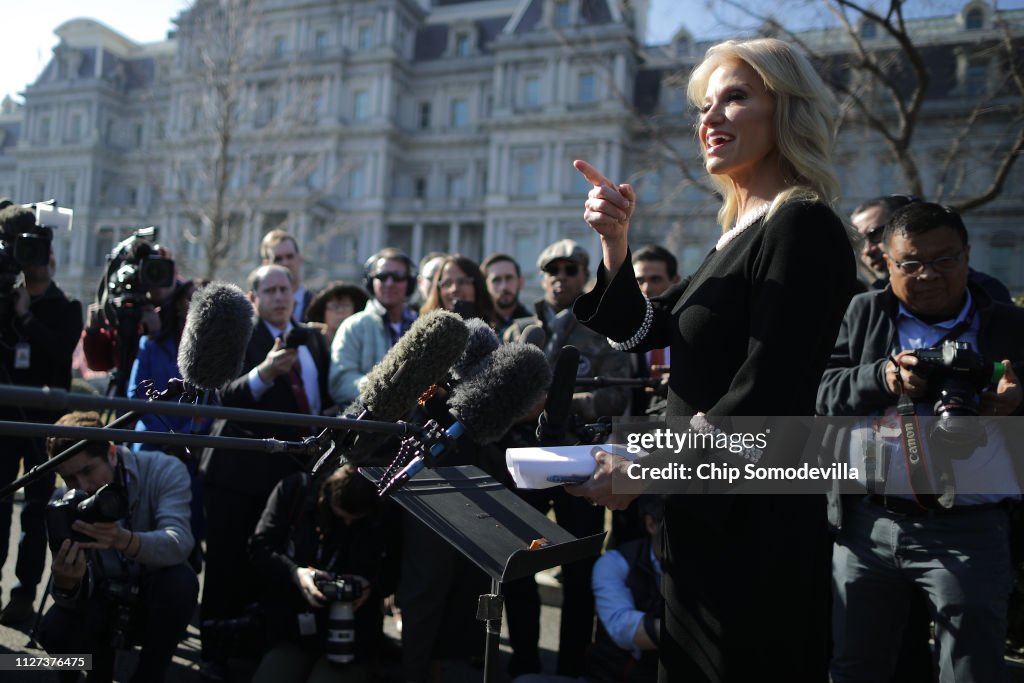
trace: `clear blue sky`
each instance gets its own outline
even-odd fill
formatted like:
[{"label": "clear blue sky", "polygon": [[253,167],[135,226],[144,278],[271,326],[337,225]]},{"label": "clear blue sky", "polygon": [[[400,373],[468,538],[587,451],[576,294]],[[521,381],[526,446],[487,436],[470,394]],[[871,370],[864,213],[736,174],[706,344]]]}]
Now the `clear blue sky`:
[{"label": "clear blue sky", "polygon": [[[49,60],[52,48],[58,42],[52,31],[69,19],[85,16],[98,20],[137,42],[160,41],[171,27],[170,20],[191,3],[187,0],[103,0],[86,4],[79,0],[21,0],[15,14],[16,22],[0,43],[0,97],[20,91],[38,75]],[[698,38],[716,38],[734,34],[744,26],[750,26],[750,20],[721,0],[650,0],[648,43],[666,43],[683,23]],[[790,25],[795,21],[805,25],[821,24],[825,17],[820,0],[761,0],[744,5],[756,5],[759,11],[776,14]],[[909,6],[927,14],[949,14],[963,6],[967,0],[912,0]],[[999,7],[1005,9],[1024,7],[1024,0],[1000,0]]]}]

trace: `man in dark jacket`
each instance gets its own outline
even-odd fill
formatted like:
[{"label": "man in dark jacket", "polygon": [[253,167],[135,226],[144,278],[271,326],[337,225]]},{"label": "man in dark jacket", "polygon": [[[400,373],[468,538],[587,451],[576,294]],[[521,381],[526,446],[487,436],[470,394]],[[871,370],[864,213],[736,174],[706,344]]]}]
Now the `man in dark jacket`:
[{"label": "man in dark jacket", "polygon": [[[13,287],[13,277],[7,282],[6,291],[0,291],[0,310],[7,309],[0,319],[0,383],[39,387],[70,388],[72,355],[82,329],[82,310],[80,302],[68,298],[53,280],[55,262],[51,249],[48,264],[23,267],[24,283]],[[42,578],[46,552],[45,507],[54,488],[54,475],[49,473],[26,486],[21,516],[22,535],[19,544],[15,573],[19,582],[11,591],[10,601],[0,614],[0,624],[23,623],[32,617],[36,586]],[[0,484],[6,484],[17,478],[23,462],[25,472],[46,459],[44,439],[6,436],[0,439]],[[0,220],[6,235],[35,234],[47,236],[51,233],[37,227],[35,213],[22,207],[10,206],[3,210]],[[18,421],[53,422],[60,414],[4,406],[0,411],[0,419]],[[13,501],[10,497],[0,503],[0,567],[7,561]]]},{"label": "man in dark jacket", "polygon": [[[992,301],[983,289],[968,280],[969,243],[963,222],[954,211],[938,205],[917,201],[892,214],[881,241],[891,281],[886,290],[859,295],[851,302],[818,394],[818,413],[836,416],[865,416],[836,448],[864,470],[870,495],[831,500],[830,520],[839,528],[833,554],[833,657],[831,672],[835,682],[891,679],[915,585],[925,590],[935,622],[941,679],[972,681],[1002,680],[1007,600],[1012,583],[1006,502],[1020,498],[1020,478],[1005,435],[993,425],[985,425],[987,442],[965,458],[952,460],[945,481],[956,483],[949,499],[939,500],[940,480],[917,468],[914,448],[905,446],[897,405],[900,401],[917,415],[931,415],[940,379],[922,372],[915,351],[956,340],[981,355],[985,363],[1005,362],[1008,370],[998,382],[980,392],[980,413],[989,417],[1022,413],[1024,395],[1008,360],[1019,357],[1024,346],[1024,310]],[[930,466],[940,466],[926,438],[924,454]],[[879,467],[869,466],[868,453],[873,453]]]},{"label": "man in dark jacket", "polygon": [[[293,289],[289,271],[280,265],[263,265],[249,275],[249,295],[256,308],[258,316],[245,354],[243,374],[222,391],[222,401],[227,406],[317,415],[331,404],[327,391],[328,351],[322,333],[293,321]],[[201,610],[204,621],[238,616],[255,595],[251,572],[242,571],[238,559],[246,553],[246,544],[275,485],[284,477],[302,470],[308,463],[292,455],[230,450],[215,450],[204,454],[202,465],[207,531],[206,573]],[[295,427],[268,424],[228,422],[219,433],[239,437],[297,440],[309,434]],[[224,645],[211,633],[203,633],[204,660],[222,663],[226,656]],[[210,679],[223,668],[217,664],[207,665]],[[296,346],[286,343],[300,334]]]}]

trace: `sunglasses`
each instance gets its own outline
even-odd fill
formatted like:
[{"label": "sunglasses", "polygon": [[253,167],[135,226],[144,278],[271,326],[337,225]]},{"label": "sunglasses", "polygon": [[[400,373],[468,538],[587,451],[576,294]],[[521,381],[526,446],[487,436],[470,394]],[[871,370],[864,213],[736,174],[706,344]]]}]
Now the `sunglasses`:
[{"label": "sunglasses", "polygon": [[579,271],[579,265],[574,263],[559,264],[557,263],[552,263],[547,265],[542,269],[544,273],[552,277],[557,277],[559,274],[563,274],[568,277],[574,277],[578,275]]},{"label": "sunglasses", "polygon": [[402,273],[388,271],[384,271],[373,275],[372,278],[377,281],[382,283],[390,281],[397,282],[404,282],[408,279],[406,275]]}]

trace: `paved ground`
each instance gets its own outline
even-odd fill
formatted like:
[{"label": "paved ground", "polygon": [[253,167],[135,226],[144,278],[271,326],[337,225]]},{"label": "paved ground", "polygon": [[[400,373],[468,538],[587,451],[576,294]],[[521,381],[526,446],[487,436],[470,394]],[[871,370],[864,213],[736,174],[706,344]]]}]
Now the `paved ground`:
[{"label": "paved ground", "polygon": [[[167,678],[167,683],[193,683],[198,681],[199,635],[194,621],[189,627],[187,636],[180,644]],[[560,611],[557,607],[545,605],[542,610],[541,639],[541,655],[546,670],[553,673],[557,646]],[[28,645],[28,634],[31,630],[31,623],[17,628],[11,628],[0,625],[0,654],[15,653],[30,655],[44,655],[43,651]],[[16,553],[16,541],[20,533],[19,516],[21,505],[16,502],[12,524],[10,559],[2,569],[2,597],[5,604],[9,594],[10,587],[15,583],[13,570]],[[49,672],[6,672],[0,672],[0,680],[4,683],[57,683],[56,674]],[[469,667],[452,667],[444,670],[444,683],[477,683],[482,680],[482,670]],[[134,669],[134,653],[126,653],[119,656],[116,681],[127,681]],[[243,661],[233,661],[233,671],[237,680],[247,681],[252,668]],[[507,634],[504,628],[501,646],[502,652],[499,668],[503,678],[509,652]],[[394,620],[389,617],[385,623],[385,630],[397,644],[399,638]]]}]

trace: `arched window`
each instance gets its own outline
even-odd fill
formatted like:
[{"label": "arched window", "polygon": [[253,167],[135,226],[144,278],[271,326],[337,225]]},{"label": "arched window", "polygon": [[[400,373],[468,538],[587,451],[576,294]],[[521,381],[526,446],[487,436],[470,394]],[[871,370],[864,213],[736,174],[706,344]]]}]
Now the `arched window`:
[{"label": "arched window", "polygon": [[965,16],[965,29],[970,30],[977,30],[983,28],[984,24],[984,12],[979,8],[975,8],[968,11]]}]

